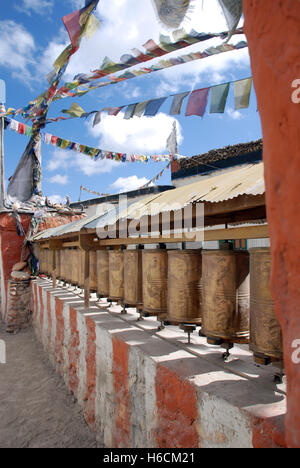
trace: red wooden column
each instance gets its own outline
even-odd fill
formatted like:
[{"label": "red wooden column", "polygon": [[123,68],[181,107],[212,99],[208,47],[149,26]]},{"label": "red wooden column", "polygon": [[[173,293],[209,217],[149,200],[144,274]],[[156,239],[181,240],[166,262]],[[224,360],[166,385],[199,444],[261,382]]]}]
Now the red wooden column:
[{"label": "red wooden column", "polygon": [[249,46],[254,82],[262,125],[264,148],[263,156],[265,165],[266,197],[272,256],[272,274],[271,285],[276,307],[276,312],[283,329],[285,364],[287,376],[287,397],[288,406],[286,420],[286,442],[289,447],[300,447],[300,364],[295,361],[295,340],[300,340],[300,103],[293,102],[292,95],[296,90],[291,84],[300,78],[300,0],[244,0],[245,29]]}]

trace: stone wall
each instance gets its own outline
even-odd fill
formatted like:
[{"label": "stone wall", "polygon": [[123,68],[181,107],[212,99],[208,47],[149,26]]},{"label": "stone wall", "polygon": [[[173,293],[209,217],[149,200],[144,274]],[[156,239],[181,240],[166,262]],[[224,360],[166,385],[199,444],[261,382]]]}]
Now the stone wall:
[{"label": "stone wall", "polygon": [[6,331],[10,333],[16,332],[31,325],[31,313],[32,309],[31,304],[31,291],[30,280],[26,280],[18,281],[8,280],[8,308],[6,324]]},{"label": "stone wall", "polygon": [[51,281],[39,279],[32,283],[33,305],[33,324],[38,339],[42,342],[52,364],[63,377],[67,386],[73,393],[83,411],[85,420],[107,447],[210,448],[284,447],[283,418],[285,411],[284,393],[278,392],[271,382],[272,376],[269,369],[261,369],[262,376],[248,353],[252,364],[242,363],[239,358],[240,350],[236,351],[238,359],[231,365],[223,365],[220,349],[217,353],[207,346],[199,345],[199,356],[175,344],[174,332],[163,331],[158,337],[150,327],[150,323],[145,319],[144,330],[128,317],[102,309],[92,302],[89,309],[84,309],[84,299],[65,289],[53,289]]}]

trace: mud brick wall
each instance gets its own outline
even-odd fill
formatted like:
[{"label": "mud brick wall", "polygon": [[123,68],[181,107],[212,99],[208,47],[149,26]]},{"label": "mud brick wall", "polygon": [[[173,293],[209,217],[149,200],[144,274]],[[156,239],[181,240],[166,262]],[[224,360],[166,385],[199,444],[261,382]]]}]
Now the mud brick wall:
[{"label": "mud brick wall", "polygon": [[21,329],[26,328],[30,325],[32,308],[31,305],[31,291],[30,280],[16,282],[12,280],[8,280],[8,309],[6,325],[6,331],[11,333],[19,331]]}]

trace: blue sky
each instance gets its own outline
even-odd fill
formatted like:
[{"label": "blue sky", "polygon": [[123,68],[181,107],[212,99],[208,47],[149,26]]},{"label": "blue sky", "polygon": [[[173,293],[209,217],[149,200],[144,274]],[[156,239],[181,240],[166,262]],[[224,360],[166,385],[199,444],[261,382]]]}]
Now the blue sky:
[{"label": "blue sky", "polygon": [[[10,0],[0,10],[0,78],[6,81],[7,95],[7,106],[17,108],[27,104],[47,88],[46,74],[52,69],[53,62],[69,41],[61,19],[65,15],[84,5],[84,0]],[[81,98],[60,100],[51,106],[48,116],[55,117],[61,114],[61,110],[76,102],[87,112],[109,106],[119,106],[244,78],[251,76],[250,62],[247,48],[182,65],[93,91]],[[136,47],[143,51],[142,45],[150,38],[158,41],[159,33],[171,35],[157,21],[151,0],[100,0],[96,14],[102,25],[90,41],[83,40],[79,52],[73,56],[65,76],[61,83],[71,80],[77,73],[86,73],[100,66],[105,55],[118,62],[121,55]],[[139,188],[163,169],[167,163],[120,163],[108,161],[92,161],[88,156],[56,149],[43,143],[43,193],[58,201],[68,194],[73,202],[78,199],[80,184],[98,192],[112,193]],[[171,97],[163,104],[157,117],[144,117],[125,120],[121,112],[118,117],[104,115],[100,124],[93,129],[91,120],[78,119],[48,125],[45,131],[69,140],[108,150],[129,153],[166,153],[166,141],[171,131],[174,118],[168,115],[171,103]],[[232,86],[224,114],[207,114],[202,118],[195,116],[185,118],[186,99],[181,116],[177,116],[179,139],[179,154],[190,156],[228,145],[261,138],[261,129],[254,88],[251,95],[250,108],[238,112],[234,110]],[[187,31],[193,28],[200,32],[217,32],[226,29],[226,23],[217,0],[195,0],[195,10],[183,24]],[[8,130],[5,134],[5,179],[12,175],[28,139]],[[220,43],[219,38],[172,53],[176,56]],[[157,184],[170,184],[170,171],[166,171]],[[239,36],[231,41],[236,43],[244,37]],[[89,194],[84,194],[84,198],[90,198]]]}]

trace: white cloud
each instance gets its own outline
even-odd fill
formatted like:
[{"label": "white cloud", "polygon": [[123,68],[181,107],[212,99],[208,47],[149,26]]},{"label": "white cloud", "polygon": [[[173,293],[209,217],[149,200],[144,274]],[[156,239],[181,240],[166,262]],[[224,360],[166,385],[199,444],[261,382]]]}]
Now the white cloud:
[{"label": "white cloud", "polygon": [[37,14],[43,15],[51,13],[54,5],[53,4],[53,0],[21,0],[21,3],[15,6],[16,9],[29,15],[33,12]]},{"label": "white cloud", "polygon": [[112,189],[119,190],[120,193],[135,190],[140,188],[148,182],[149,181],[146,177],[138,178],[135,174],[134,176],[130,176],[126,178],[122,177],[120,177],[110,186]]},{"label": "white cloud", "polygon": [[60,195],[56,194],[53,195],[49,196],[48,195],[48,200],[49,198],[50,202],[60,204],[64,204],[66,202],[65,198]]},{"label": "white cloud", "polygon": [[69,179],[67,175],[62,176],[64,175],[57,174],[49,179],[51,183],[55,183],[60,185],[64,185],[68,184],[69,180]]},{"label": "white cloud", "polygon": [[232,108],[228,108],[226,111],[227,115],[234,120],[239,120],[243,118],[243,116],[241,112],[233,109]]},{"label": "white cloud", "polygon": [[[146,153],[166,151],[166,143],[172,129],[174,118],[162,113],[157,114],[155,117],[134,117],[131,119],[124,119],[124,114],[120,113],[116,116],[112,116],[104,115],[100,124],[93,128],[89,125],[89,130],[92,135],[100,138],[99,145],[102,149],[119,152],[134,153]],[[181,127],[177,121],[178,144],[180,144],[183,139],[181,132]]]},{"label": "white cloud", "polygon": [[0,39],[0,63],[2,66],[12,70],[13,77],[21,79],[22,81],[26,81],[30,78],[30,74],[28,70],[28,67],[35,64],[33,54],[36,48],[33,37],[22,25],[10,20],[0,21],[0,28],[1,32]]},{"label": "white cloud", "polygon": [[54,171],[58,169],[58,168],[67,170],[73,168],[78,172],[80,172],[88,176],[91,176],[106,173],[110,173],[114,167],[117,167],[120,163],[108,159],[95,161],[88,156],[84,154],[76,152],[60,150],[55,150],[53,153],[52,158],[48,161],[47,168],[48,171]]}]

